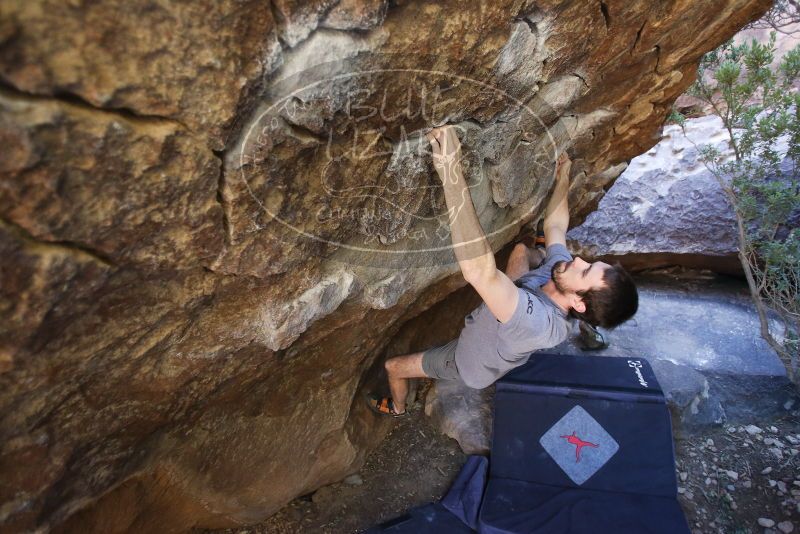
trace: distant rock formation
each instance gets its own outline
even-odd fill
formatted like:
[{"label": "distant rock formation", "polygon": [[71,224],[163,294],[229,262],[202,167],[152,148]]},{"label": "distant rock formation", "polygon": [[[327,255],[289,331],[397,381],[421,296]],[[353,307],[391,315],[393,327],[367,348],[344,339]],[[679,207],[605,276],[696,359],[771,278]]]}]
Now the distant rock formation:
[{"label": "distant rock formation", "polygon": [[619,261],[631,270],[678,265],[737,275],[743,273],[738,256],[738,241],[733,210],[716,179],[700,160],[698,149],[704,144],[713,144],[723,153],[730,152],[727,135],[718,116],[708,116],[685,121],[686,135],[678,125],[666,125],[661,141],[647,152],[633,159],[600,202],[598,210],[590,214],[582,225],[568,231],[568,243],[573,253],[585,259],[601,259],[607,262]]},{"label": "distant rock formation", "polygon": [[590,213],[628,161],[655,144],[672,101],[692,82],[698,59],[769,8],[769,0],[665,3],[600,1],[388,2],[384,0],[63,2],[0,0],[0,294],[0,531],[171,532],[260,521],[293,498],[353,472],[390,426],[364,406],[358,390],[400,326],[464,284],[450,250],[442,196],[420,133],[435,124],[458,124],[475,205],[495,251],[539,217],[552,187],[553,152],[566,146],[574,158],[570,204],[576,220]]},{"label": "distant rock formation", "polygon": [[[685,93],[675,101],[675,107],[689,117],[684,126],[685,134],[678,125],[665,125],[662,139],[647,152],[634,158],[604,196],[598,207],[580,227],[574,228],[568,233],[569,244],[574,253],[586,259],[599,259],[609,262],[618,261],[633,271],[677,265],[744,277],[738,254],[738,239],[732,209],[715,179],[698,158],[698,147],[711,143],[722,153],[734,157],[728,142],[729,135],[709,105]],[[800,43],[797,33],[799,25],[793,24],[777,35],[773,68],[777,68],[784,55]],[[755,39],[766,43],[772,29],[748,29],[737,32],[733,39],[735,44]],[[797,226],[800,214],[793,214],[787,222],[789,228]],[[791,175],[791,162],[787,158],[782,164],[787,175]]]}]

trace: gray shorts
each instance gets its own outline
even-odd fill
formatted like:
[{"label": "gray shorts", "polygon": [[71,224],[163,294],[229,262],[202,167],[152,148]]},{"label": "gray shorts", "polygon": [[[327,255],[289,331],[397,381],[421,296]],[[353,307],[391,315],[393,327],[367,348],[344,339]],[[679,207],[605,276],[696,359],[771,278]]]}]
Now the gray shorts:
[{"label": "gray shorts", "polygon": [[426,375],[432,378],[437,379],[453,380],[455,379],[460,380],[460,376],[455,361],[455,353],[458,339],[456,338],[446,344],[428,349],[423,353],[422,360],[422,368]]}]

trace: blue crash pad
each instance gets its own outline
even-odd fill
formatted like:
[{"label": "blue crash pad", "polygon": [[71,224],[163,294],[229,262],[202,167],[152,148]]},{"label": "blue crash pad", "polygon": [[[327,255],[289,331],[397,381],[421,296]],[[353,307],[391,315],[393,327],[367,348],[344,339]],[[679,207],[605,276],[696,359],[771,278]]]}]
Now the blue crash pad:
[{"label": "blue crash pad", "polygon": [[678,501],[674,498],[558,487],[505,479],[490,479],[481,510],[481,524],[478,532],[485,534],[514,534],[521,533],[556,534],[688,534],[689,530]]},{"label": "blue crash pad", "polygon": [[399,517],[383,523],[366,531],[367,534],[389,533],[396,534],[408,534],[473,533],[477,527],[479,510],[485,489],[488,470],[488,458],[481,456],[469,456],[449,491],[439,503],[433,503],[418,507]]},{"label": "blue crash pad", "polygon": [[491,459],[471,455],[447,495],[439,502],[419,507],[396,519],[370,529],[369,533],[403,533],[412,534],[476,532],[488,534],[536,533],[547,534],[689,534],[689,530],[678,502],[670,416],[661,390],[648,362],[643,359],[554,355],[536,353],[527,364],[502,377],[496,387]]},{"label": "blue crash pad", "polygon": [[660,388],[647,360],[616,358],[536,354],[531,362],[507,375],[497,383],[491,456],[491,476],[559,486],[675,497],[677,492],[670,416]]},{"label": "blue crash pad", "polygon": [[475,531],[450,512],[440,503],[432,503],[413,509],[399,517],[380,524],[367,530],[365,534],[389,533],[394,534],[436,534],[451,533],[455,534],[468,533],[474,533]]},{"label": "blue crash pad", "polygon": [[512,371],[497,383],[489,482],[481,509],[479,531],[492,534],[526,532],[689,533],[688,527],[677,500],[671,420],[662,391],[648,362],[643,359],[537,354],[526,365]]}]

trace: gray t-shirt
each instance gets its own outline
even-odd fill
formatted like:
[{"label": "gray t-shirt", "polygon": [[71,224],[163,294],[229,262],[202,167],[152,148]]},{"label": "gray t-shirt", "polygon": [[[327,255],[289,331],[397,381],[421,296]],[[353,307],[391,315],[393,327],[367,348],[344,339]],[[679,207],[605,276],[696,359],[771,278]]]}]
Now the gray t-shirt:
[{"label": "gray t-shirt", "polygon": [[570,318],[539,288],[551,278],[552,266],[559,261],[571,261],[572,257],[564,245],[553,244],[547,247],[545,260],[541,266],[528,272],[515,281],[519,293],[518,304],[511,319],[505,323],[501,323],[483,302],[465,318],[465,325],[459,337],[455,355],[456,365],[463,381],[470,387],[480,389],[490,385],[512,369],[526,363],[531,353],[537,350],[556,346],[567,338],[571,325]]}]

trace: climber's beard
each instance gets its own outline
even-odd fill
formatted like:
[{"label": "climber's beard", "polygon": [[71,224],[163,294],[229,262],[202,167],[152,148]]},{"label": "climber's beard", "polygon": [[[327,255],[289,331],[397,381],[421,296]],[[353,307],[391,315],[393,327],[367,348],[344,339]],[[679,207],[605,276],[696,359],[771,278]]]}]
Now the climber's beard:
[{"label": "climber's beard", "polygon": [[551,277],[553,281],[555,287],[560,293],[565,294],[570,290],[563,285],[563,281],[560,276],[568,269],[571,263],[562,260],[554,264],[551,270]]}]

